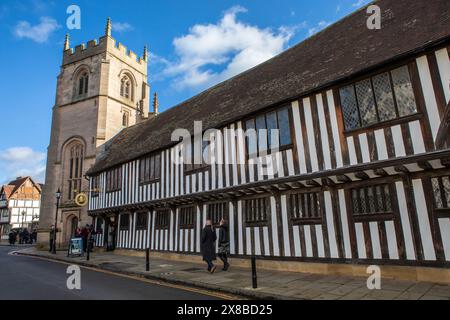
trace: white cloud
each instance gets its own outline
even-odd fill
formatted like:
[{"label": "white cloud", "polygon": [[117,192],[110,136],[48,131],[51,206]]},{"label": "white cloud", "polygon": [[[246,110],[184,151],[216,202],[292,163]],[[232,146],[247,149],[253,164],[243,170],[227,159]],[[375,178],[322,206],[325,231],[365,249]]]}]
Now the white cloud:
[{"label": "white cloud", "polygon": [[198,24],[191,27],[188,34],[175,38],[173,42],[177,57],[175,62],[162,61],[165,65],[163,72],[164,76],[174,77],[174,86],[179,89],[191,88],[203,89],[227,79],[259,64],[275,56],[284,50],[298,27],[281,27],[275,31],[268,28],[262,29],[237,20],[237,14],[247,12],[245,8],[236,6],[225,12],[221,20],[214,24]]},{"label": "white cloud", "polygon": [[113,22],[112,25],[112,30],[118,32],[118,33],[122,33],[130,31],[131,31],[135,28],[133,26],[126,22]]},{"label": "white cloud", "polygon": [[44,153],[35,151],[28,147],[14,147],[0,151],[0,183],[2,184],[6,183],[15,178],[21,176],[30,176],[38,182],[43,183],[45,175],[45,166],[46,154]]},{"label": "white cloud", "polygon": [[317,25],[313,27],[308,30],[308,35],[311,36],[315,34],[325,28],[329,26],[331,23],[324,21],[320,21]]},{"label": "white cloud", "polygon": [[14,29],[14,33],[17,37],[22,38],[27,38],[32,40],[38,43],[42,43],[46,42],[52,33],[61,27],[54,18],[47,17],[40,17],[40,23],[33,25],[26,21],[19,21]]}]

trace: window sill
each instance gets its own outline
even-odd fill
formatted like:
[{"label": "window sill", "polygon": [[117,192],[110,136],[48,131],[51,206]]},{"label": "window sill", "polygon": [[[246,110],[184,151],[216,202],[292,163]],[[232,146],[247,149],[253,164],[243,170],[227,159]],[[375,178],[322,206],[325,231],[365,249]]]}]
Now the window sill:
[{"label": "window sill", "polygon": [[263,221],[259,222],[245,222],[245,227],[261,227],[268,226],[269,224],[269,222],[267,221]]},{"label": "window sill", "polygon": [[121,191],[121,189],[116,189],[118,190],[113,190],[105,191],[105,195],[106,193],[107,195],[113,193]]},{"label": "window sill", "polygon": [[291,218],[292,224],[295,225],[311,225],[322,224],[322,218]]},{"label": "window sill", "polygon": [[211,165],[204,165],[206,166],[201,166],[203,167],[187,170],[185,168],[184,173],[186,175],[188,175],[196,173],[208,171],[210,166]]},{"label": "window sill", "polygon": [[411,115],[395,119],[377,123],[369,126],[353,129],[349,130],[345,130],[344,133],[345,136],[352,136],[356,135],[370,131],[372,131],[383,128],[396,125],[414,121],[419,120],[423,117],[423,113],[416,113]]},{"label": "window sill", "polygon": [[149,184],[159,183],[161,179],[156,179],[154,180],[153,180],[142,182],[139,183],[140,186],[151,185]]},{"label": "window sill", "polygon": [[359,222],[376,221],[380,221],[393,220],[395,215],[391,212],[383,212],[381,213],[361,214],[354,214],[353,216],[354,222]]},{"label": "window sill", "polygon": [[288,145],[282,146],[277,149],[276,151],[272,152],[272,150],[268,150],[263,152],[259,152],[258,154],[247,154],[247,161],[250,159],[255,159],[267,156],[281,152],[295,148],[294,147],[293,143]]},{"label": "window sill", "polygon": [[435,211],[437,218],[450,218],[450,208],[436,208]]}]

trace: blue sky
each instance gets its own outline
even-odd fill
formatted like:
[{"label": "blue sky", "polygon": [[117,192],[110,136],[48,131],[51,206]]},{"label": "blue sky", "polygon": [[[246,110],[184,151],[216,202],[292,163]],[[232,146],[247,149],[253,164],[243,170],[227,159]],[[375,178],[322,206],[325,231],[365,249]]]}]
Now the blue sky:
[{"label": "blue sky", "polygon": [[[69,32],[72,46],[100,37],[104,32],[106,18],[110,16],[113,22],[113,37],[141,56],[144,44],[149,46],[151,57],[149,65],[149,79],[153,92],[158,91],[161,110],[170,108],[209,87],[270,58],[368,3],[368,0],[317,0],[313,1],[273,0],[202,0],[188,1],[172,0],[158,1],[136,0],[126,2],[114,0],[81,1],[1,0],[0,5],[0,65],[3,75],[0,79],[0,102],[3,138],[0,144],[0,185],[19,175],[32,175],[40,182],[44,182],[46,150],[49,142],[51,119],[51,110],[55,101],[56,80],[61,62],[64,35]],[[68,5],[77,4],[81,10],[81,30],[68,30],[66,25]]]}]

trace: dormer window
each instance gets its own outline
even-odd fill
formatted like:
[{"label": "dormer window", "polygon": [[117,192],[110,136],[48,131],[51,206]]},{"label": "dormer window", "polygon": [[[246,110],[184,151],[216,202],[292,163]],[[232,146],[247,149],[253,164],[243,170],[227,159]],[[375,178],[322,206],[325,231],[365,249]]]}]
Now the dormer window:
[{"label": "dormer window", "polygon": [[125,98],[131,100],[133,100],[133,93],[132,82],[130,78],[126,75],[122,77],[121,82],[120,91],[120,95]]}]

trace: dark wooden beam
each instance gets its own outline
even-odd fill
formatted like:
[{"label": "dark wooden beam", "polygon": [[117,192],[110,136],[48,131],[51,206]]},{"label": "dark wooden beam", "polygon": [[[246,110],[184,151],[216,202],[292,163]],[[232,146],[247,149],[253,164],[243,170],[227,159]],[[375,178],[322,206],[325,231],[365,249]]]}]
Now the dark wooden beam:
[{"label": "dark wooden beam", "polygon": [[396,172],[403,173],[409,173],[409,171],[406,167],[402,165],[397,165],[399,166],[395,166],[394,168]]},{"label": "dark wooden beam", "polygon": [[372,171],[375,173],[373,174],[384,177],[389,175],[388,174],[384,169],[376,169]]},{"label": "dark wooden beam", "polygon": [[307,182],[306,180],[306,185],[312,187],[310,186],[315,187],[321,186],[317,181],[313,180],[308,180]]},{"label": "dark wooden beam", "polygon": [[345,175],[339,175],[336,177],[339,182],[344,183],[351,182],[351,179]]},{"label": "dark wooden beam", "polygon": [[363,180],[367,180],[371,178],[363,171],[359,171],[361,172],[357,172],[355,173],[355,177],[358,177],[356,178]]}]

